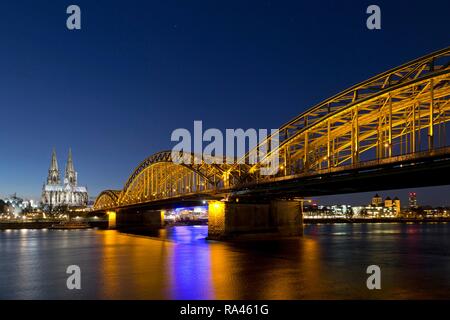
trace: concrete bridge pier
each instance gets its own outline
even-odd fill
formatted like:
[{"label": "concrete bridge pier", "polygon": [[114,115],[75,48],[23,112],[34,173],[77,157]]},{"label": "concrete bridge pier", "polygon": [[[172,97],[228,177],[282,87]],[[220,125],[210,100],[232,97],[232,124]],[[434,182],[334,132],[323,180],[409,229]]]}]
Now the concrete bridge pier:
[{"label": "concrete bridge pier", "polygon": [[124,209],[118,211],[116,215],[116,229],[125,229],[129,228],[136,229],[134,228],[145,229],[157,229],[162,227],[164,223],[164,210],[142,210],[128,209]]},{"label": "concrete bridge pier", "polygon": [[300,201],[275,200],[268,203],[245,203],[218,201],[209,201],[208,206],[209,215],[208,222],[208,239],[218,240],[222,240],[238,238],[260,237],[265,238],[273,238],[293,236],[301,236],[303,233],[303,219]]}]

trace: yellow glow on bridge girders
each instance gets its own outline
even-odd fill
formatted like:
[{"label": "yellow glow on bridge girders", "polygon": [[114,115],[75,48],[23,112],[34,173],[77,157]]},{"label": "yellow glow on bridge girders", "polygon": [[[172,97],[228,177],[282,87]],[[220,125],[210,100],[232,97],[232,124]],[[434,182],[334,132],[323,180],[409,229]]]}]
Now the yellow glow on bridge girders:
[{"label": "yellow glow on bridge girders", "polygon": [[102,192],[97,197],[95,202],[94,205],[94,209],[98,210],[101,209],[113,208],[117,206],[118,198],[121,192],[120,190],[106,190]]},{"label": "yellow glow on bridge girders", "polygon": [[[203,161],[198,164],[181,165],[171,162],[171,151],[159,152],[144,160],[132,173],[121,191],[104,191],[97,198],[93,209],[102,210],[115,207],[196,194],[208,194],[231,188],[279,179],[320,173],[325,171],[336,171],[354,166],[361,166],[372,161],[383,163],[398,161],[407,157],[423,156],[425,152],[448,152],[441,147],[448,147],[446,140],[446,123],[450,118],[450,48],[446,48],[383,73],[350,88],[316,105],[281,127],[278,131],[280,144],[277,150],[271,150],[257,165],[248,165],[245,161],[254,150],[248,153],[234,165],[226,164],[213,165]],[[271,161],[276,156],[280,164],[278,174],[271,176],[260,175],[260,168]],[[270,151],[270,136],[256,148],[264,147]],[[197,157],[189,153],[190,158]]]},{"label": "yellow glow on bridge girders", "polygon": [[[450,48],[446,48],[406,64],[383,73],[348,89],[328,99],[303,113],[283,126],[277,131],[280,136],[281,145],[285,144],[289,144],[289,139],[303,131],[310,128],[315,124],[326,123],[327,118],[339,118],[340,112],[344,112],[349,109],[358,109],[358,104],[375,99],[380,95],[395,91],[400,88],[410,88],[419,82],[425,81],[443,75],[448,80],[449,65],[448,65]],[[382,108],[389,107],[389,103],[390,99],[386,99],[383,104],[376,106]],[[336,122],[342,122],[341,125],[348,122],[352,119],[337,119]],[[303,145],[307,145],[310,139],[305,137]],[[259,144],[258,148],[265,144],[267,144],[269,140]],[[408,99],[410,96],[405,96],[400,99]],[[429,90],[433,95],[433,90]]]},{"label": "yellow glow on bridge girders", "polygon": [[[280,164],[287,161],[282,157],[286,154],[283,150],[295,150],[288,155],[294,159],[301,153],[305,159],[307,153],[315,151],[322,147],[322,160],[326,155],[331,161],[333,154],[342,157],[336,161],[337,165],[351,159],[351,155],[358,150],[360,145],[365,143],[363,152],[383,144],[383,140],[388,146],[395,147],[395,140],[410,135],[417,136],[419,131],[427,128],[429,136],[433,136],[433,132],[430,128],[429,109],[434,108],[432,126],[444,125],[449,119],[449,106],[448,102],[449,92],[449,73],[439,77],[433,82],[441,84],[438,88],[429,86],[430,80],[419,82],[415,88],[401,88],[393,92],[378,97],[378,104],[370,100],[339,112],[310,127],[299,132],[281,145],[277,151],[281,156]],[[415,138],[402,141],[404,149],[402,153],[413,153],[417,142]],[[352,119],[351,115],[359,106],[361,114],[358,118]],[[353,132],[356,121],[358,125],[358,136]],[[417,91],[419,87],[430,87],[428,91]],[[434,99],[432,104],[430,91],[434,91]],[[267,155],[266,160],[275,155],[273,152]],[[331,146],[337,139],[342,139],[335,145]],[[318,164],[309,162],[310,168]],[[317,155],[312,161],[316,161],[321,158]],[[388,103],[397,97],[398,101]],[[335,126],[331,131],[330,122]],[[253,167],[253,171],[258,168],[258,164]],[[303,139],[309,142],[307,146]],[[411,94],[416,90],[417,94]]]}]

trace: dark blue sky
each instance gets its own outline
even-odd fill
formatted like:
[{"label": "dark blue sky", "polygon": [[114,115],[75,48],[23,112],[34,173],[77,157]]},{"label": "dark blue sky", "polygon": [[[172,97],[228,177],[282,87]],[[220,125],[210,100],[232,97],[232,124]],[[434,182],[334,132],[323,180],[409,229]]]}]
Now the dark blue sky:
[{"label": "dark blue sky", "polygon": [[[366,9],[373,1],[248,1],[238,0],[216,1],[205,0],[123,1],[3,0],[0,4],[0,147],[0,197],[16,192],[20,195],[38,197],[48,169],[52,147],[56,147],[60,168],[64,168],[68,148],[72,147],[80,183],[88,186],[91,197],[106,188],[121,188],[130,173],[139,162],[154,152],[171,148],[170,135],[175,128],[192,128],[193,120],[203,120],[205,127],[226,128],[275,128],[314,104],[360,81],[415,58],[449,45],[449,1],[375,1],[382,9],[382,31],[369,31],[366,27]],[[66,7],[71,4],[80,5],[82,12],[82,31],[66,30]],[[423,191],[422,200],[436,204],[447,203],[450,188],[446,187],[437,192]]]}]

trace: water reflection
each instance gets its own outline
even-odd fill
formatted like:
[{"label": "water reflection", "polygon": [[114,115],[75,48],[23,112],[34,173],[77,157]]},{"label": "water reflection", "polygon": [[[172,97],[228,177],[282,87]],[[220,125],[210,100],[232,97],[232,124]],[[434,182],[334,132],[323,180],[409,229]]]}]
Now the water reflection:
[{"label": "water reflection", "polygon": [[176,242],[175,247],[168,256],[170,273],[169,277],[171,285],[170,299],[214,299],[211,289],[211,274],[210,251],[207,243],[205,239],[207,232],[206,228],[186,227],[178,227],[176,228],[170,228],[168,232],[168,237]]},{"label": "water reflection", "polygon": [[[101,262],[98,264],[100,268],[99,273],[103,281],[97,286],[101,289],[100,296],[110,299],[162,299],[166,297],[169,291],[170,279],[168,268],[169,268],[168,261],[174,246],[172,243],[164,241],[157,241],[141,236],[136,236],[121,234],[110,230],[97,233],[101,240]],[[131,291],[133,295],[129,295]]]},{"label": "water reflection", "polygon": [[[165,229],[150,237],[131,235],[114,231],[84,230],[65,231],[59,230],[28,230],[0,231],[0,298],[18,299],[340,299],[386,298],[390,299],[425,298],[447,298],[450,293],[450,244],[447,239],[450,232],[450,224],[338,224],[334,225],[310,225],[305,228],[305,237],[279,240],[225,243],[205,240],[207,227],[186,226]],[[365,284],[367,278],[366,267],[372,264],[380,265],[382,272],[382,291],[368,291]],[[82,272],[82,291],[68,290],[66,286],[66,267],[72,264],[80,265]]]}]

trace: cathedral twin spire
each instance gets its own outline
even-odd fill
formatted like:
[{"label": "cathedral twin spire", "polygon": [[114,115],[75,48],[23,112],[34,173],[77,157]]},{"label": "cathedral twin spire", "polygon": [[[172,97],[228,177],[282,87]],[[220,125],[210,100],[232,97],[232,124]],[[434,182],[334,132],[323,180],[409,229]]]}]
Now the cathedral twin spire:
[{"label": "cathedral twin spire", "polygon": [[[55,150],[53,147],[51,163],[50,166],[47,180],[47,184],[52,185],[59,185],[61,181],[60,180],[60,176],[57,159]],[[69,184],[76,187],[77,181],[77,175],[74,168],[71,149],[69,147],[69,153],[66,165],[64,179],[64,184]]]},{"label": "cathedral twin spire", "polygon": [[65,172],[64,183],[67,184],[67,183],[71,185],[76,186],[76,172],[75,172],[73,163],[72,156],[71,148],[69,148],[69,153],[66,166]]},{"label": "cathedral twin spire", "polygon": [[60,184],[60,178],[58,166],[55,149],[53,147],[51,163],[48,174],[47,183],[47,184],[52,185],[56,185]]}]

